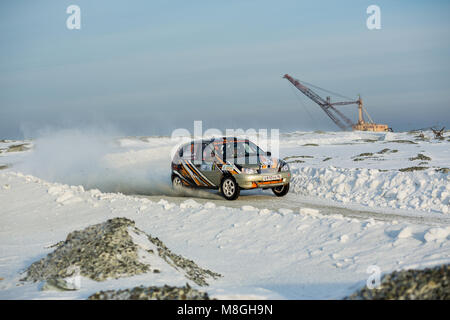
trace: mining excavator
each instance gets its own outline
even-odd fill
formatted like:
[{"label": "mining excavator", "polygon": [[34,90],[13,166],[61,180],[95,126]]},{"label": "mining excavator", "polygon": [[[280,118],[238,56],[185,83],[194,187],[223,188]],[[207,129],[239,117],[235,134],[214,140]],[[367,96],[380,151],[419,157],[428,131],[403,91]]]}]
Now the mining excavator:
[{"label": "mining excavator", "polygon": [[[367,111],[363,106],[363,103],[361,97],[353,101],[331,102],[331,97],[323,98],[306,86],[306,82],[302,81],[303,83],[285,73],[284,78],[289,81],[299,90],[305,95],[319,105],[322,109],[340,129],[346,131],[350,130],[359,131],[369,131],[382,132],[393,131],[385,124],[380,124],[374,123]],[[354,123],[334,106],[352,105],[353,104],[358,105],[358,122]],[[363,112],[368,116],[369,121],[364,121]],[[328,90],[323,89],[324,91]]]}]

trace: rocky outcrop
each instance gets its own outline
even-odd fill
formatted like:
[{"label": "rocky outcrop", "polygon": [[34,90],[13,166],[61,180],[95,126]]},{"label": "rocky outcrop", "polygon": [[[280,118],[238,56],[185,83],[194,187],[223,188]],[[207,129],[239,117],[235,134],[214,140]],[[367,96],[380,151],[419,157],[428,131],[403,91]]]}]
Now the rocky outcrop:
[{"label": "rocky outcrop", "polygon": [[[173,253],[164,245],[162,241],[147,234],[135,227],[135,223],[127,218],[114,218],[102,223],[90,226],[80,231],[71,232],[65,240],[55,245],[56,249],[45,257],[31,265],[26,271],[23,281],[48,281],[55,282],[55,279],[74,277],[76,271],[78,275],[98,281],[136,275],[148,272],[159,273],[163,271],[152,265],[152,261],[158,262],[159,267],[163,263],[180,272],[188,279],[200,286],[208,286],[207,279],[216,279],[222,275],[199,267],[193,261]],[[147,255],[147,259],[142,259],[143,255]]]},{"label": "rocky outcrop", "polygon": [[393,273],[385,275],[382,279],[379,288],[371,289],[365,287],[346,299],[365,300],[450,300],[450,265],[443,265],[437,267],[420,270],[412,270],[394,271]]},{"label": "rocky outcrop", "polygon": [[209,300],[208,294],[192,288],[187,284],[183,287],[172,287],[166,285],[162,287],[150,286],[152,287],[136,287],[132,289],[100,291],[87,298],[90,300]]}]

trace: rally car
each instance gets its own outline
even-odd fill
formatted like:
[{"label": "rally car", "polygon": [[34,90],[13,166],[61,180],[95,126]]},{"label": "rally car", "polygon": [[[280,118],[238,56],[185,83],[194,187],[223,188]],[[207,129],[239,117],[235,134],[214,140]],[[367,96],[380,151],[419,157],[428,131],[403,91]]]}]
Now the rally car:
[{"label": "rally car", "polygon": [[172,170],[171,176],[173,188],[178,191],[183,187],[218,189],[226,200],[234,200],[238,198],[241,189],[254,189],[259,188],[266,189],[270,188],[276,196],[282,197],[288,193],[291,174],[289,166],[285,161],[271,157],[271,153],[264,151],[255,144],[247,139],[242,139],[235,137],[224,137],[199,140],[193,140],[180,146],[173,157],[171,166]]}]

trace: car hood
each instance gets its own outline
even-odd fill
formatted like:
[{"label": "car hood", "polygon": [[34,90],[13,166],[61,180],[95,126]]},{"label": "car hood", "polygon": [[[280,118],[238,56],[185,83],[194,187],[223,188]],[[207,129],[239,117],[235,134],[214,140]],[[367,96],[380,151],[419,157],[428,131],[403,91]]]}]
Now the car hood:
[{"label": "car hood", "polygon": [[283,161],[276,158],[264,156],[260,156],[259,159],[255,156],[253,157],[248,157],[247,159],[244,157],[234,159],[234,163],[239,166],[243,168],[262,169],[278,169],[280,164]]}]

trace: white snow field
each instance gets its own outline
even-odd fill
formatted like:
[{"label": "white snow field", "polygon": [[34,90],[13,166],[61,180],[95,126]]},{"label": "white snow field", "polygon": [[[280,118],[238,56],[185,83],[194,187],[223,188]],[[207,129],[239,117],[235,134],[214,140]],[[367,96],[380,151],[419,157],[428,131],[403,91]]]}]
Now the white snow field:
[{"label": "white snow field", "polygon": [[[81,289],[74,291],[41,291],[42,283],[21,283],[23,270],[55,249],[50,246],[66,238],[67,234],[114,217],[126,217],[136,222],[136,227],[161,240],[174,252],[194,261],[200,266],[222,274],[221,278],[209,281],[210,286],[201,288],[217,299],[341,299],[367,284],[369,266],[377,265],[383,273],[408,268],[421,268],[450,262],[450,222],[449,201],[450,187],[447,169],[450,165],[450,139],[434,140],[431,132],[424,132],[424,137],[418,138],[418,133],[316,132],[297,132],[281,135],[280,156],[290,162],[293,179],[290,193],[284,198],[277,198],[268,191],[246,191],[238,200],[230,202],[222,199],[215,191],[195,192],[181,198],[170,191],[170,152],[177,143],[167,137],[119,138],[117,143],[91,143],[91,138],[74,138],[66,134],[60,139],[54,137],[22,142],[0,142],[0,169],[0,189],[0,299],[83,299],[100,290],[129,288],[140,285],[184,285],[187,281],[193,287],[200,288],[177,273],[146,274],[102,282],[81,278]],[[31,150],[8,151],[9,145],[29,143]],[[419,171],[398,171],[410,167],[424,167]]]}]

